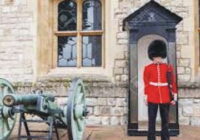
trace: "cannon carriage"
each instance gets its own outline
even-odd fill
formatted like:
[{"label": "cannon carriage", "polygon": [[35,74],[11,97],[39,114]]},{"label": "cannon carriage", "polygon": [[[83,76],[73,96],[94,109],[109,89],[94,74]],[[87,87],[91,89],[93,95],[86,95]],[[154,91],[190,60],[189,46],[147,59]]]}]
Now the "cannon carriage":
[{"label": "cannon carriage", "polygon": [[[68,136],[69,140],[81,140],[83,139],[85,124],[85,119],[87,115],[87,109],[85,101],[85,88],[82,80],[77,78],[71,81],[72,82],[68,91],[68,95],[69,95],[68,99],[67,106],[63,107],[60,106],[55,103],[55,97],[46,92],[28,93],[23,95],[21,94],[16,94],[12,85],[10,82],[4,79],[0,79],[0,140],[7,140],[11,134],[15,125],[16,119],[18,112],[20,115],[19,124],[18,139],[25,138],[29,140],[36,139],[45,139],[52,140],[54,131],[56,134],[56,138],[59,139],[58,129],[66,129],[68,132]],[[32,136],[30,132],[38,132],[36,131],[31,131],[28,126],[28,122],[34,122],[39,123],[43,122],[47,124],[49,128],[48,131],[43,131],[47,133],[47,136]],[[42,121],[34,120],[30,120],[26,119],[26,114],[32,114],[38,116]],[[23,124],[26,132],[26,136],[21,135],[22,126]]]}]

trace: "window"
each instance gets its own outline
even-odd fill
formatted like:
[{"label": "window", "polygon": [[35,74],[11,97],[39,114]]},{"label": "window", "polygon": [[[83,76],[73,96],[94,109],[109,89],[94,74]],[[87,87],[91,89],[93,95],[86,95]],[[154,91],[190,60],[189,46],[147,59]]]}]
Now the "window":
[{"label": "window", "polygon": [[55,45],[57,48],[56,56],[57,60],[56,63],[58,67],[102,67],[103,43],[103,33],[104,35],[103,27],[102,4],[102,0],[65,0],[59,2],[57,6],[57,18],[56,31],[55,33],[56,37],[56,41]]}]

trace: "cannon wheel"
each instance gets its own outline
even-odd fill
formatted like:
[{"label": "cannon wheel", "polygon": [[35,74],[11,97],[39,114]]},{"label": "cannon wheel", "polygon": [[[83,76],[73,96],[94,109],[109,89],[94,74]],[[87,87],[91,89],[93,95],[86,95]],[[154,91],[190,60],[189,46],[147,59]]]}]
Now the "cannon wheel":
[{"label": "cannon wheel", "polygon": [[77,79],[77,78],[72,81],[71,86],[69,89],[69,98],[67,108],[67,116],[68,134],[69,140],[82,140],[84,134],[85,122],[85,117],[87,113],[85,99],[85,89],[83,83],[83,82],[81,79]]},{"label": "cannon wheel", "polygon": [[13,117],[10,113],[9,115],[9,107],[7,107],[3,105],[3,101],[2,101],[4,96],[7,94],[13,94],[15,93],[12,85],[10,82],[4,79],[0,78],[0,140],[6,140],[12,131],[14,127],[16,120],[16,115],[13,115]]}]

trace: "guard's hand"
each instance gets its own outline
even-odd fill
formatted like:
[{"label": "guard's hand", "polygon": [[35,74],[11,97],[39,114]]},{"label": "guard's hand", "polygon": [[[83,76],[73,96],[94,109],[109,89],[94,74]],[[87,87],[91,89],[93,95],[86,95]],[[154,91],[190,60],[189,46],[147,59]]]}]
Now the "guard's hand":
[{"label": "guard's hand", "polygon": [[177,99],[177,94],[174,94],[173,96],[173,100],[171,101],[171,105],[176,105]]},{"label": "guard's hand", "polygon": [[169,103],[172,105],[176,105],[176,101],[173,100]]}]

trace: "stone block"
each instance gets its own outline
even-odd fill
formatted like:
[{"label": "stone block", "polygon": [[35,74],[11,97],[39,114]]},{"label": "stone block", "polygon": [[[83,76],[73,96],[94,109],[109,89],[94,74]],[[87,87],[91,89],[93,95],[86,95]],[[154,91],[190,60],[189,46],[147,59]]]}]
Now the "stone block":
[{"label": "stone block", "polygon": [[10,8],[12,8],[8,6],[4,6],[3,8],[2,6],[2,13],[5,13],[10,12]]},{"label": "stone block", "polygon": [[125,59],[128,60],[129,58],[129,51],[124,51]]},{"label": "stone block", "polygon": [[116,76],[115,77],[116,82],[117,81],[121,81],[121,77],[122,76],[118,75]]},{"label": "stone block", "polygon": [[99,106],[95,106],[94,109],[94,115],[98,116],[99,114],[100,116],[100,107]]},{"label": "stone block", "polygon": [[118,99],[118,97],[122,98],[123,96],[123,98],[127,97],[128,89],[126,88],[117,87],[113,88],[114,91],[113,92],[116,98],[117,97]]},{"label": "stone block", "polygon": [[[180,57],[181,56],[181,53],[180,50],[182,49],[182,45],[178,44],[176,46],[177,51],[179,51],[178,55],[177,55],[177,58],[182,58]],[[179,57],[178,57],[179,56]]]},{"label": "stone block", "polygon": [[193,105],[193,111],[194,109],[193,114],[193,116],[196,117],[200,117],[200,105]]},{"label": "stone block", "polygon": [[4,33],[3,29],[0,29],[0,36],[3,36]]},{"label": "stone block", "polygon": [[113,107],[107,106],[100,106],[99,110],[100,108],[100,114],[101,116],[110,115],[111,113],[111,108]]},{"label": "stone block", "polygon": [[101,123],[101,117],[93,116],[88,116],[86,119],[86,124],[89,125],[100,125]]},{"label": "stone block", "polygon": [[176,53],[177,58],[181,58],[181,53],[182,52],[178,51]]},{"label": "stone block", "polygon": [[193,104],[193,99],[180,99],[179,101],[179,105],[184,106],[188,107],[186,106],[192,106]]},{"label": "stone block", "polygon": [[189,82],[191,78],[191,75],[189,74],[181,74],[183,75],[178,75],[178,78],[179,82]]},{"label": "stone block", "polygon": [[200,99],[194,99],[193,102],[196,103],[200,103]]},{"label": "stone block", "polygon": [[86,104],[89,106],[93,106],[97,105],[97,98],[86,98]]},{"label": "stone block", "polygon": [[122,107],[127,106],[126,98],[117,98],[116,101],[116,106],[121,106]]},{"label": "stone block", "polygon": [[179,104],[178,112],[179,118],[181,117],[185,117],[183,115],[182,108]]},{"label": "stone block", "polygon": [[127,117],[126,116],[122,116],[121,118],[120,116],[120,125],[126,125],[127,123]]},{"label": "stone block", "polygon": [[191,72],[191,68],[187,67],[186,69],[185,67],[185,72],[186,74],[190,74]]},{"label": "stone block", "polygon": [[24,74],[33,74],[33,69],[31,68],[27,68],[24,72]]},{"label": "stone block", "polygon": [[127,63],[126,60],[116,60],[115,62],[115,66],[118,67],[126,67]]},{"label": "stone block", "polygon": [[125,57],[124,53],[120,51],[121,52],[116,53],[116,58],[119,59],[124,59]]},{"label": "stone block", "polygon": [[113,106],[117,105],[116,100],[116,98],[108,98],[107,101],[107,105],[112,106]]},{"label": "stone block", "polygon": [[115,75],[119,75],[123,74],[123,68],[116,68],[115,67],[114,72]]},{"label": "stone block", "polygon": [[121,79],[123,82],[127,82],[129,78],[128,75],[123,75],[122,74]]},{"label": "stone block", "polygon": [[106,116],[107,117],[101,117],[101,124],[104,125],[109,125],[110,123],[110,118]]},{"label": "stone block", "polygon": [[194,126],[200,126],[200,117],[191,117],[191,125]]},{"label": "stone block", "polygon": [[183,116],[187,116],[186,117],[194,115],[193,114],[193,107],[191,106],[184,106],[183,109]]},{"label": "stone block", "polygon": [[27,4],[27,0],[15,0],[15,5],[26,5]]},{"label": "stone block", "polygon": [[185,68],[183,67],[178,67],[177,69],[177,73],[180,74],[184,74],[185,72]]},{"label": "stone block", "polygon": [[[117,47],[118,48],[121,50],[121,49],[125,51],[128,51],[129,47],[129,46],[125,44],[126,45],[122,44],[118,44]],[[121,51],[121,53],[122,53],[122,52]]]},{"label": "stone block", "polygon": [[112,107],[111,110],[111,115],[116,116],[120,116],[124,115],[124,108],[122,107]]},{"label": "stone block", "polygon": [[180,125],[189,125],[190,123],[190,118],[188,117],[179,117],[179,121]]},{"label": "stone block", "polygon": [[123,73],[128,75],[129,73],[129,69],[128,68],[124,68],[124,72]]},{"label": "stone block", "polygon": [[111,117],[111,119],[110,124],[113,125],[119,125],[120,120],[119,119],[118,117],[115,116]]},{"label": "stone block", "polygon": [[128,105],[123,107],[124,109],[124,115],[127,115],[128,113],[128,106],[127,108]]},{"label": "stone block", "polygon": [[186,67],[190,66],[190,59],[179,59],[179,61],[178,61],[180,66],[182,66]]},{"label": "stone block", "polygon": [[107,98],[98,98],[97,103],[98,101],[98,105],[107,105]]},{"label": "stone block", "polygon": [[118,41],[118,44],[122,45],[123,44],[128,44],[128,40],[126,39],[118,39],[117,43]]},{"label": "stone block", "polygon": [[127,39],[128,37],[128,36],[127,32],[121,32],[117,33],[117,38],[120,39]]}]

